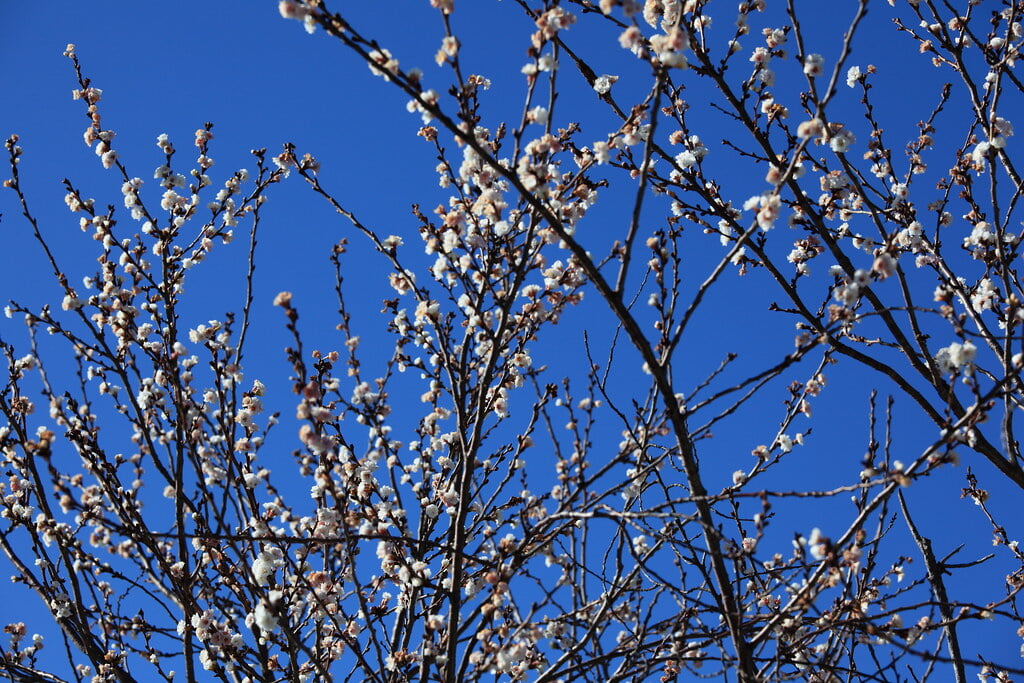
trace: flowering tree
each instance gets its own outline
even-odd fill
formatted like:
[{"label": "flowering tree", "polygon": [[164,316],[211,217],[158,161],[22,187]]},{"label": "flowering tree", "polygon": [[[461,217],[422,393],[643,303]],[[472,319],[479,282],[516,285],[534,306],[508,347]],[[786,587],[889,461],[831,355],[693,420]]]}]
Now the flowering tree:
[{"label": "flowering tree", "polygon": [[[10,623],[0,669],[11,680],[436,681],[672,681],[699,676],[732,680],[965,680],[968,672],[1004,681],[1018,671],[1024,557],[1002,516],[1024,488],[1024,463],[1015,431],[1022,392],[1024,293],[1018,272],[1021,180],[1015,167],[1010,117],[1024,89],[1013,68],[1024,38],[1024,2],[894,1],[871,9],[942,75],[911,140],[892,140],[872,89],[899,65],[860,62],[858,37],[870,27],[867,0],[853,3],[837,40],[821,39],[822,16],[782,3],[689,0],[518,0],[472,7],[505,27],[524,26],[518,90],[499,92],[472,57],[473,23],[460,32],[454,0],[430,0],[439,28],[435,70],[411,69],[376,29],[318,0],[282,0],[279,13],[331,38],[423,119],[415,143],[432,148],[443,202],[389,231],[350,210],[344,188],[329,185],[315,156],[290,144],[279,154],[253,151],[253,170],[212,171],[212,123],[195,132],[195,158],[162,134],[154,180],[145,184],[101,115],[102,97],[67,46],[88,118],[85,141],[120,185],[122,207],[104,206],[66,180],[66,205],[97,245],[98,261],[83,277],[61,263],[22,186],[18,136],[8,138],[9,188],[64,294],[60,304],[37,309],[12,301],[5,311],[28,329],[4,328],[7,376],[0,400],[4,478],[1,545],[15,579],[42,599],[60,635],[30,639],[24,622]],[[303,296],[283,290],[274,300],[291,340],[284,351],[292,396],[268,390],[277,366],[252,354],[257,234],[269,199],[281,183],[301,183],[338,213],[346,231],[331,253],[338,336],[312,352],[299,320]],[[185,288],[212,253],[228,249],[237,230],[248,235],[243,306],[221,320],[195,321]],[[915,493],[935,482],[955,482],[992,553],[955,558],[957,539],[931,537],[923,524],[950,512],[957,500]],[[348,259],[377,259],[383,325],[356,327],[344,276]],[[837,426],[858,410],[825,385],[843,374],[865,378],[864,436],[851,442]],[[735,354],[707,341],[727,319],[751,320]],[[806,463],[827,453],[837,462],[817,472]]]}]

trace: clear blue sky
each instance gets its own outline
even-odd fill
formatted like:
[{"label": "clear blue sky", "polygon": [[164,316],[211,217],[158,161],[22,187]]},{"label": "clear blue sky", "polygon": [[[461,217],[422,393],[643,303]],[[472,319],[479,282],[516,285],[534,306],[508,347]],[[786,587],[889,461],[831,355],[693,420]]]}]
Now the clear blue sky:
[{"label": "clear blue sky", "polygon": [[[66,44],[74,42],[86,73],[102,91],[104,124],[117,131],[115,146],[131,173],[149,181],[162,158],[154,140],[163,132],[189,151],[194,130],[214,121],[213,176],[253,165],[247,150],[264,146],[275,154],[286,140],[323,161],[323,179],[357,215],[384,234],[397,233],[414,246],[419,239],[408,206],[420,202],[426,211],[447,198],[433,176],[434,157],[416,133],[420,120],[405,111],[405,98],[379,80],[341,46],[320,33],[308,37],[299,24],[280,19],[276,2],[248,0],[150,2],[57,0],[49,3],[11,2],[0,4],[0,61],[3,77],[0,134],[18,133],[25,154],[20,170],[32,207],[74,281],[90,271],[93,245],[63,206],[65,176],[102,204],[120,204],[119,182],[83,144],[84,107],[70,97],[75,82],[70,62],[61,55]],[[331,299],[330,246],[341,237],[359,238],[296,181],[274,190],[257,257],[257,344],[250,349],[251,375],[278,389],[286,387],[283,321],[270,302],[277,290],[294,290],[309,348],[339,348]],[[890,390],[881,379],[858,367],[829,369],[829,387],[815,405],[812,436],[782,476],[795,481],[848,481],[866,446],[868,389]],[[756,272],[742,280],[733,276],[701,321],[708,332],[690,341],[696,375],[679,383],[687,391],[729,351],[741,352],[753,368],[790,350],[791,335],[759,335],[757,330],[792,329],[791,320],[767,313],[767,303],[778,298]],[[878,99],[896,150],[935,101],[939,74],[913,55],[917,50],[883,18],[889,6],[876,1],[850,64],[880,65]],[[484,114],[517,119],[528,24],[514,4],[460,0],[455,27],[473,27],[463,49],[495,84]],[[991,551],[990,534],[972,502],[958,499],[964,465],[914,485],[907,493],[912,504],[931,511],[915,520],[935,539],[940,556],[965,542],[964,562]],[[439,19],[424,0],[379,3],[334,1],[357,8],[349,11],[406,64],[422,66],[430,81],[440,34]],[[36,306],[61,299],[9,191],[0,196],[0,297]],[[721,487],[734,469],[750,467],[750,448],[770,439],[784,395],[777,389],[763,394],[772,405],[749,410],[732,428],[701,444],[702,459]],[[241,307],[245,239],[240,229],[237,242],[194,276],[192,310],[195,324]],[[387,264],[367,253],[344,262],[356,324],[377,325]],[[833,12],[848,12],[853,2],[804,3],[820,44],[809,48],[832,58],[838,47]],[[896,444],[910,461],[937,435],[934,427],[916,418],[913,407],[903,402],[896,408],[902,421]],[[596,250],[604,250],[628,221],[625,205],[611,198],[589,225]],[[981,628],[965,652],[1011,661],[1021,643],[1010,633]],[[550,357],[578,373],[584,318],[571,316],[555,331],[561,353]],[[764,177],[725,152],[712,112],[706,112],[707,130],[698,131],[735,181]],[[779,538],[827,524],[830,505],[848,512],[843,501],[827,503],[778,526]],[[1017,523],[1021,492],[1008,487],[992,500],[1006,521]],[[600,112],[586,111],[585,140],[603,139],[612,122]],[[576,84],[555,114],[563,126],[587,93]],[[585,319],[595,340],[611,338],[608,316]],[[977,460],[969,463],[995,491],[1002,487],[991,467]],[[622,59],[607,46],[592,52],[611,72]],[[6,602],[32,599],[20,589],[1,582],[0,598]],[[982,568],[961,575],[982,583],[1001,580]],[[0,335],[18,343],[18,328],[4,320]],[[858,98],[844,87],[839,97],[853,106]],[[694,279],[711,267],[694,259]],[[738,202],[762,189],[735,192]],[[735,3],[729,3],[722,22],[731,21]],[[807,366],[787,379],[806,379]],[[29,624],[30,631],[43,631],[42,621]],[[905,538],[901,519],[893,534]],[[387,5],[387,16],[374,15]]]}]

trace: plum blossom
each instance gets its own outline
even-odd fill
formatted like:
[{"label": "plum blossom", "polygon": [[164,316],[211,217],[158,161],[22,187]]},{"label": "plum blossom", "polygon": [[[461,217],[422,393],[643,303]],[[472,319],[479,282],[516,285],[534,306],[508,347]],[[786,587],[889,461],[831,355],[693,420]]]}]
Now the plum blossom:
[{"label": "plum blossom", "polygon": [[776,29],[766,28],[762,30],[765,37],[766,45],[771,49],[776,49],[786,44],[787,40],[786,30],[777,28]]},{"label": "plum blossom", "polygon": [[278,7],[280,13],[283,18],[290,19],[297,19],[302,20],[309,13],[309,8],[295,0],[280,0]]},{"label": "plum blossom", "polygon": [[849,88],[854,88],[862,75],[861,68],[855,64],[848,69],[846,77],[846,83]]},{"label": "plum blossom", "polygon": [[993,147],[990,141],[981,141],[975,146],[970,155],[974,170],[980,173],[984,171],[987,158]]},{"label": "plum blossom", "polygon": [[829,145],[834,153],[844,153],[848,151],[856,139],[853,133],[846,128],[841,128],[833,133],[829,141]]},{"label": "plum blossom", "polygon": [[370,53],[370,60],[373,62],[367,66],[374,75],[382,77],[386,81],[390,81],[391,76],[397,74],[399,65],[399,61],[393,57],[391,52],[384,48],[372,50]]},{"label": "plum blossom", "polygon": [[[681,52],[689,48],[689,34],[678,26],[673,26],[664,34],[660,34],[651,38],[651,47],[660,62],[664,65],[671,68],[685,68],[688,64],[688,60]],[[625,46],[620,36],[620,44]]]},{"label": "plum blossom", "polygon": [[992,133],[989,142],[992,148],[1001,149],[1005,147],[1006,143],[1006,138],[1014,134],[1013,126],[1011,122],[1001,117],[996,117],[992,124]]},{"label": "plum blossom", "polygon": [[969,376],[973,371],[977,348],[972,342],[966,341],[962,343],[955,342],[939,350],[935,355],[934,360],[939,369],[945,374],[954,374],[962,369]]},{"label": "plum blossom", "polygon": [[743,206],[743,210],[750,210],[757,209],[756,219],[759,227],[764,231],[770,230],[774,225],[780,214],[781,208],[781,198],[776,194],[765,194],[752,197],[745,202]]},{"label": "plum blossom", "polygon": [[762,46],[757,46],[748,60],[758,66],[766,66],[771,60],[771,53],[769,49]]},{"label": "plum blossom", "polygon": [[282,18],[299,20],[303,22],[305,30],[311,34],[315,32],[316,26],[316,16],[313,11],[313,7],[307,6],[296,0],[280,0],[278,7]]},{"label": "plum blossom", "polygon": [[834,299],[845,306],[851,306],[856,303],[860,296],[860,286],[854,281],[849,283],[841,284],[836,286],[833,292]]},{"label": "plum blossom", "polygon": [[113,150],[108,150],[101,155],[101,162],[104,168],[107,169],[111,168],[115,163],[118,157],[117,152]]},{"label": "plum blossom", "polygon": [[810,537],[807,541],[812,557],[816,560],[823,560],[827,555],[829,548],[829,539],[824,536],[819,528],[814,528],[811,533]]},{"label": "plum blossom", "polygon": [[279,626],[279,621],[275,612],[278,605],[283,597],[283,593],[277,589],[269,592],[267,598],[259,602],[247,622],[254,624],[265,633],[269,633],[275,631]]},{"label": "plum blossom", "polygon": [[824,123],[819,119],[816,118],[811,120],[800,123],[797,129],[797,135],[800,139],[804,139],[820,137],[824,131]]},{"label": "plum blossom", "polygon": [[429,89],[422,92],[418,99],[412,99],[407,103],[406,108],[410,113],[420,113],[422,121],[424,125],[428,124],[433,120],[434,116],[430,111],[430,107],[435,106],[438,99],[438,94],[434,89]]},{"label": "plum blossom", "polygon": [[603,95],[607,94],[610,90],[613,84],[618,80],[618,76],[605,74],[594,80],[593,88],[598,94]]},{"label": "plum blossom", "polygon": [[903,183],[892,183],[891,189],[894,199],[898,201],[906,201],[909,195],[909,187]]},{"label": "plum blossom", "polygon": [[697,157],[693,152],[688,150],[676,155],[675,160],[680,167],[685,170],[689,169],[696,165],[697,161]]},{"label": "plum blossom", "polygon": [[545,107],[537,106],[527,112],[527,122],[534,123],[543,126],[547,124],[548,120],[548,111]]},{"label": "plum blossom", "polygon": [[811,77],[816,77],[821,76],[824,72],[824,58],[819,54],[809,54],[804,59],[804,73]]},{"label": "plum blossom", "polygon": [[619,43],[622,48],[632,50],[635,54],[641,49],[644,43],[643,34],[637,26],[631,26],[624,30],[618,39]]},{"label": "plum blossom", "polygon": [[971,304],[974,309],[980,311],[993,309],[999,297],[997,289],[991,279],[986,277],[981,279],[971,295]]},{"label": "plum blossom", "polygon": [[878,275],[879,279],[885,279],[895,274],[897,263],[895,259],[887,252],[882,252],[876,256],[875,260],[872,266],[872,272]]},{"label": "plum blossom", "polygon": [[897,233],[897,239],[900,246],[911,249],[916,251],[923,246],[923,227],[921,223],[915,220]]},{"label": "plum blossom", "polygon": [[534,37],[534,46],[540,46],[545,40],[549,40],[555,37],[559,31],[567,29],[576,22],[576,16],[559,6],[555,6],[538,17],[535,23],[538,29],[537,33]]}]

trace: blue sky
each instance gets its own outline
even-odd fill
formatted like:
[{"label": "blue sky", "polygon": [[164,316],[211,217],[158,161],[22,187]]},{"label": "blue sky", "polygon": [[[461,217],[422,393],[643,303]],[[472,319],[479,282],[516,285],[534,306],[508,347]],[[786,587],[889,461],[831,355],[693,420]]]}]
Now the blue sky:
[{"label": "blue sky", "polygon": [[[34,212],[74,281],[90,271],[93,244],[63,206],[65,176],[102,204],[120,204],[119,182],[83,144],[84,107],[70,98],[75,75],[62,50],[74,42],[85,72],[102,91],[104,123],[118,132],[115,144],[130,173],[148,180],[162,159],[154,140],[163,132],[189,153],[194,130],[212,120],[214,176],[252,165],[248,150],[265,146],[273,154],[287,141],[322,160],[322,178],[356,214],[382,233],[403,235],[407,244],[419,242],[409,205],[419,202],[427,211],[447,198],[436,182],[432,150],[415,134],[420,120],[405,110],[405,97],[374,77],[357,59],[321,32],[309,37],[297,23],[280,19],[275,2],[242,1],[154,3],[58,0],[47,5],[8,2],[0,6],[0,24],[8,28],[0,49],[6,96],[0,112],[0,134],[18,133],[25,155],[19,170]],[[251,372],[275,389],[287,387],[283,319],[270,300],[281,289],[294,290],[309,348],[339,348],[331,295],[330,246],[343,236],[355,243],[359,238],[296,180],[274,189],[260,237]],[[763,365],[792,349],[789,320],[766,309],[778,296],[757,271],[741,279],[732,274],[694,324],[707,331],[686,340],[695,376],[680,381],[682,391],[697,383],[729,351],[741,352],[746,368]],[[794,428],[814,427],[807,444],[778,475],[778,486],[848,481],[866,447],[867,399],[869,389],[892,390],[884,381],[860,368],[843,366],[828,369],[829,387],[815,403],[815,418]],[[883,16],[889,8],[875,2],[851,63],[881,65],[875,93],[891,144],[898,150],[936,100],[938,75]],[[494,82],[485,102],[484,116],[518,118],[528,23],[514,4],[460,0],[455,27],[466,27],[463,54]],[[965,466],[915,484],[906,495],[924,511],[915,521],[935,539],[940,555],[965,542],[964,561],[990,552],[990,534],[972,502],[958,498]],[[406,64],[422,66],[427,78],[445,82],[432,59],[441,35],[440,22],[425,0],[392,2],[382,17],[377,3],[355,3],[350,15]],[[61,297],[8,192],[0,197],[4,249],[0,250],[0,295],[34,307]],[[771,438],[780,419],[783,381],[714,438],[701,443],[702,458],[716,486],[723,486],[734,469],[750,466],[750,448]],[[195,272],[188,310],[197,324],[241,307],[245,240],[240,229],[237,241]],[[386,263],[363,245],[343,262],[356,328],[379,329]],[[599,348],[615,333],[608,317],[592,302],[558,326],[548,359],[579,375],[583,328]],[[614,126],[612,118],[597,108],[586,85],[568,78],[555,117],[563,124],[582,111],[586,140],[599,140]],[[746,167],[718,143],[728,132],[711,109],[693,115],[719,169],[737,185],[763,178],[763,171]],[[807,3],[807,30],[819,44],[809,49],[833,58],[845,22],[836,22],[834,12],[851,12],[853,2]],[[897,402],[897,448],[912,460],[937,434],[907,402]],[[611,195],[588,225],[594,250],[604,252],[628,219],[628,200]],[[994,492],[992,503],[1006,521],[1017,523],[1020,492],[1001,484],[986,462],[969,462]],[[777,525],[780,540],[822,525],[847,502],[828,501]],[[971,633],[985,656],[1011,661],[1021,644],[1010,632],[985,630],[984,624]],[[628,73],[609,33],[611,44],[591,51],[596,64]],[[695,283],[711,266],[698,258],[708,246],[694,244],[693,263]],[[963,572],[964,580],[982,583],[999,579],[981,569]],[[3,582],[0,598],[23,601],[31,596]],[[835,107],[855,106],[859,96],[842,86]],[[17,342],[18,328],[4,321],[3,338]],[[631,373],[622,371],[612,379],[629,390]],[[786,379],[807,379],[807,363]],[[905,538],[902,520],[897,520],[894,537]],[[739,202],[761,189],[735,193]]]}]

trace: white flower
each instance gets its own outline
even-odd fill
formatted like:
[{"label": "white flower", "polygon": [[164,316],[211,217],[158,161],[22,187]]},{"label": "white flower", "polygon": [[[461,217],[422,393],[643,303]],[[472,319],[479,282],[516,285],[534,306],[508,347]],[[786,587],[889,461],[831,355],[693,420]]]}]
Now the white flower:
[{"label": "white flower", "polygon": [[308,8],[300,4],[294,0],[280,0],[279,5],[279,12],[283,18],[290,19],[304,20],[309,12]]},{"label": "white flower", "polygon": [[79,310],[85,304],[82,300],[70,294],[66,294],[62,302],[62,310]]},{"label": "white flower", "polygon": [[831,149],[837,153],[844,153],[848,151],[850,147],[856,140],[855,136],[847,128],[842,128],[833,134],[829,142]]},{"label": "white flower", "polygon": [[820,136],[824,130],[824,123],[819,119],[816,118],[811,120],[800,123],[797,129],[797,134],[799,138],[804,139]]},{"label": "white flower", "polygon": [[854,88],[862,75],[861,69],[856,65],[849,68],[847,72],[846,83],[850,88]]},{"label": "white flower", "polygon": [[749,60],[751,62],[758,65],[767,65],[771,59],[771,54],[769,49],[762,46],[760,46],[755,48]]},{"label": "white flower", "polygon": [[756,218],[759,227],[764,231],[771,229],[774,225],[779,216],[781,208],[781,198],[777,195],[762,195],[749,198],[743,205],[743,210],[751,210],[758,207]]},{"label": "white flower", "polygon": [[990,143],[986,141],[982,141],[977,144],[971,153],[971,160],[980,167],[978,170],[984,170],[984,163],[985,159],[992,147]]},{"label": "white flower", "polygon": [[392,54],[388,49],[373,49],[369,54],[371,62],[368,66],[370,70],[374,75],[383,77],[385,81],[389,81],[391,74],[397,73],[399,65],[399,61],[393,58]]},{"label": "white flower", "polygon": [[598,93],[602,95],[607,94],[610,90],[612,85],[618,80],[618,76],[604,74],[596,79],[593,85],[593,89]]},{"label": "white flower", "polygon": [[527,112],[527,121],[531,123],[535,123],[542,126],[546,125],[548,120],[548,110],[541,106],[537,106]]},{"label": "white flower", "polygon": [[833,292],[833,296],[835,300],[847,306],[853,305],[858,299],[860,295],[860,287],[855,283],[838,285]]},{"label": "white flower", "polygon": [[934,357],[935,362],[943,373],[952,374],[963,368],[966,374],[971,374],[973,370],[974,360],[976,356],[977,347],[969,341],[962,343],[954,343],[939,350]]},{"label": "white flower", "polygon": [[979,311],[992,309],[998,298],[998,293],[992,280],[988,278],[982,278],[974,291],[971,295],[971,303],[974,308]]},{"label": "white flower", "polygon": [[253,562],[252,567],[252,573],[258,585],[268,585],[276,567],[284,564],[282,551],[278,548],[270,546],[264,546],[263,550]]},{"label": "white flower", "polygon": [[[261,601],[256,607],[253,616],[255,624],[259,627],[261,631],[269,633],[277,629],[279,625],[277,617],[273,613],[270,608],[265,602]],[[280,591],[273,591],[272,593],[280,594]]]},{"label": "white flower", "polygon": [[828,550],[827,541],[819,528],[814,528],[808,540],[812,557],[817,560],[821,560],[825,558]]},{"label": "white flower", "polygon": [[822,75],[824,71],[824,58],[819,54],[810,54],[805,57],[804,62],[804,73],[809,76],[813,77],[817,77]]},{"label": "white flower", "polygon": [[689,169],[696,165],[698,159],[692,151],[685,151],[675,156],[676,163],[684,170]]}]

